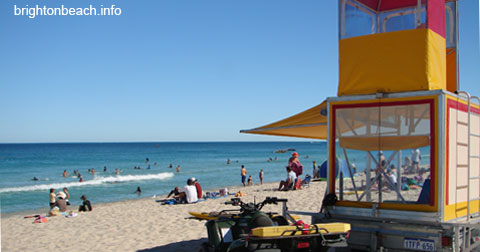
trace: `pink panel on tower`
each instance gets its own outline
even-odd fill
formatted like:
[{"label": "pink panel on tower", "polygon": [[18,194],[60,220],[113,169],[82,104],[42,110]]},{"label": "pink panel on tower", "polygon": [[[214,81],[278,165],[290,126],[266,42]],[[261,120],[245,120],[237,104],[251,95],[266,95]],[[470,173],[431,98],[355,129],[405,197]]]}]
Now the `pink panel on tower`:
[{"label": "pink panel on tower", "polygon": [[428,28],[445,38],[446,34],[445,27],[445,4],[444,0],[428,0],[427,11],[427,20]]}]

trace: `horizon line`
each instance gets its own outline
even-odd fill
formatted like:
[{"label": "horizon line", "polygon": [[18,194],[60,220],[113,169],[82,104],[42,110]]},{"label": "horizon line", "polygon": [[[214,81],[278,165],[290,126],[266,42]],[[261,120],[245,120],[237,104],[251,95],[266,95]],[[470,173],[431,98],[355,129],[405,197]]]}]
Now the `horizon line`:
[{"label": "horizon line", "polygon": [[268,140],[270,141],[243,141],[239,140],[233,141],[224,141],[220,140],[214,141],[100,141],[96,142],[90,141],[80,141],[64,142],[58,141],[60,142],[0,142],[0,145],[9,144],[93,144],[91,143],[100,144],[125,143],[247,143],[266,142],[264,143],[273,142],[326,142],[326,140],[315,139],[315,140],[294,141],[294,140],[290,141],[280,140],[274,141]]}]

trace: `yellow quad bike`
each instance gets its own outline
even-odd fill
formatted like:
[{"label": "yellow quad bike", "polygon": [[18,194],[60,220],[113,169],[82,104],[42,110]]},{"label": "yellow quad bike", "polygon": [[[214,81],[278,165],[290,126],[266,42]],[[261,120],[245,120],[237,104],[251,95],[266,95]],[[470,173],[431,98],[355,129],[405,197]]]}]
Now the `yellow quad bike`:
[{"label": "yellow quad bike", "polygon": [[[313,225],[290,225],[286,218],[271,212],[267,213],[261,211],[264,205],[269,204],[277,204],[282,201],[285,205],[288,199],[279,199],[275,197],[268,197],[260,203],[244,203],[238,198],[234,198],[230,201],[224,203],[228,205],[240,206],[240,209],[230,210],[224,210],[220,212],[204,213],[200,213],[190,212],[194,219],[207,220],[206,226],[208,235],[208,242],[203,243],[200,251],[205,252],[249,252],[253,251],[264,252],[310,251],[326,251],[328,244],[340,241],[349,229],[348,224],[340,224],[336,223]],[[291,216],[287,216],[291,221],[296,220]]]}]

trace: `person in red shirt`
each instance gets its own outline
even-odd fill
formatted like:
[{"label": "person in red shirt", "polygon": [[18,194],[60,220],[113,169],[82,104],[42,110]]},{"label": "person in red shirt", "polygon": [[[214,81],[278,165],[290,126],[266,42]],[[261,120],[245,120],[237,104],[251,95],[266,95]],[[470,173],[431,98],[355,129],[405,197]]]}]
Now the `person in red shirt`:
[{"label": "person in red shirt", "polygon": [[295,153],[292,153],[292,157],[289,160],[288,166],[290,167],[293,172],[295,172],[296,176],[299,177],[303,172],[303,167],[299,160],[298,161],[298,156],[299,156],[297,152],[293,152]]},{"label": "person in red shirt", "polygon": [[201,199],[202,197],[202,188],[201,186],[196,179],[197,178],[192,177],[192,178],[189,179],[194,182],[194,186],[195,186],[197,191],[197,195],[198,199]]}]

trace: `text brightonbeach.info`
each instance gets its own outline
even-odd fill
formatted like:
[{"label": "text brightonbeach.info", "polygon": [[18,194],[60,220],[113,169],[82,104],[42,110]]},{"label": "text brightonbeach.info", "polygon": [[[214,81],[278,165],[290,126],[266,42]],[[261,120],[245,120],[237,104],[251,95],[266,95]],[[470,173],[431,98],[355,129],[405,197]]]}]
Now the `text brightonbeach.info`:
[{"label": "text brightonbeach.info", "polygon": [[56,7],[48,7],[45,5],[37,5],[31,6],[27,5],[21,6],[13,5],[13,14],[16,16],[26,16],[31,19],[33,19],[39,16],[120,16],[123,10],[115,5],[105,6],[101,5],[97,7],[90,5],[86,7],[68,7],[63,5]]}]

